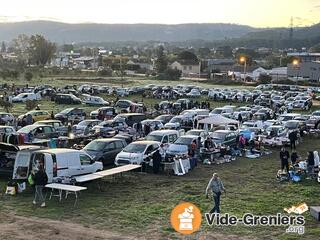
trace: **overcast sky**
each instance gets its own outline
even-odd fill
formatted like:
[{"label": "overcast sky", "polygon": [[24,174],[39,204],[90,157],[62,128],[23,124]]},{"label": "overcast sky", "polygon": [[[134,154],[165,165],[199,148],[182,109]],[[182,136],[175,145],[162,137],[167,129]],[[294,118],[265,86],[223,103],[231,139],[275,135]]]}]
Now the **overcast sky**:
[{"label": "overcast sky", "polygon": [[294,26],[301,26],[309,25],[320,22],[320,0],[5,0],[1,1],[0,16],[0,21],[12,21],[39,20],[37,19],[60,21],[70,23],[81,23],[85,22],[98,23],[161,23],[168,24],[191,23],[232,23],[243,24],[258,27],[288,27],[290,23],[290,18],[294,16]]}]

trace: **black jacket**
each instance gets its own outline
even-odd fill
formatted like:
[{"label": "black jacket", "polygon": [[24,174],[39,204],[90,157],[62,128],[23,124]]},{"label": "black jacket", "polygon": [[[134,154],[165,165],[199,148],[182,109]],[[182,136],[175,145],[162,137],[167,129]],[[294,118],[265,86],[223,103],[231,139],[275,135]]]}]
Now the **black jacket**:
[{"label": "black jacket", "polygon": [[283,151],[285,152],[280,151],[280,157],[281,161],[288,161],[289,157],[289,152],[287,151]]},{"label": "black jacket", "polygon": [[33,178],[35,186],[36,185],[45,186],[47,184],[48,180],[48,178],[46,172],[44,170],[40,170],[36,172]]}]

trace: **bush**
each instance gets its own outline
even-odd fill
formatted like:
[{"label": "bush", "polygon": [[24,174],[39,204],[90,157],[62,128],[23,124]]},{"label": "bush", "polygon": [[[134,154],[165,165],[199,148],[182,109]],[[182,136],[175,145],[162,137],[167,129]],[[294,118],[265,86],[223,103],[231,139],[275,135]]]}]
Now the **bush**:
[{"label": "bush", "polygon": [[156,78],[156,79],[161,80],[179,80],[181,76],[181,71],[176,69],[172,69],[168,68],[169,69],[166,69],[164,73],[159,74]]},{"label": "bush", "polygon": [[5,111],[9,113],[13,107],[13,104],[9,102],[2,99],[0,99],[0,105]]},{"label": "bush", "polygon": [[272,79],[269,75],[262,75],[262,73],[259,77],[258,82],[260,84],[270,84]]},{"label": "bush", "polygon": [[110,69],[101,69],[103,70],[98,71],[98,75],[101,76],[108,76],[108,77],[112,76],[112,70]]},{"label": "bush", "polygon": [[38,104],[36,100],[27,100],[26,103],[26,109],[29,111],[37,107]]}]

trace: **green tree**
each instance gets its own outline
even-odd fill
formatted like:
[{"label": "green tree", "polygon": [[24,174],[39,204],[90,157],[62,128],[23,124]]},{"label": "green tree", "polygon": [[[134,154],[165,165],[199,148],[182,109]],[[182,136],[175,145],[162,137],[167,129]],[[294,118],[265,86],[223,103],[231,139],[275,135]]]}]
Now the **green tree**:
[{"label": "green tree", "polygon": [[155,66],[157,73],[164,73],[168,66],[168,63],[166,55],[164,53],[164,48],[165,47],[161,46],[157,49],[157,58],[155,62]]},{"label": "green tree", "polygon": [[50,62],[56,50],[56,45],[48,40],[47,40],[41,35],[32,35],[30,38],[30,42],[28,50],[29,52],[30,62],[35,64],[38,65],[44,65],[49,62]]},{"label": "green tree", "polygon": [[12,44],[14,53],[15,53],[22,62],[27,63],[29,58],[29,54],[28,50],[30,46],[30,39],[27,35],[23,34],[19,34],[18,37],[12,40]]},{"label": "green tree", "polygon": [[187,60],[198,61],[198,57],[193,53],[189,51],[184,51],[178,54],[178,59],[185,60]]}]

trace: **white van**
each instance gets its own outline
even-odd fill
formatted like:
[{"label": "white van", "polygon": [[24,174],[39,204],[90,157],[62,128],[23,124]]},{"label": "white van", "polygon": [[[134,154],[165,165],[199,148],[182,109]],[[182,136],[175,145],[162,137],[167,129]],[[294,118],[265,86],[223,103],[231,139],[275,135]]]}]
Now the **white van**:
[{"label": "white van", "polygon": [[86,153],[82,151],[77,150],[58,148],[60,149],[50,149],[35,151],[19,151],[17,154],[14,166],[13,179],[20,180],[26,180],[31,172],[32,170],[36,170],[39,166],[40,162],[43,162],[45,170],[48,176],[48,183],[54,182],[58,182],[63,180],[63,178],[70,177],[92,173],[96,172],[103,169],[103,164],[100,162],[96,162]]}]

